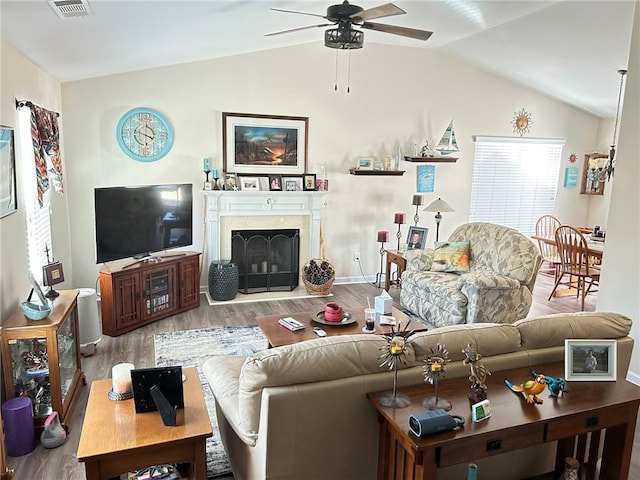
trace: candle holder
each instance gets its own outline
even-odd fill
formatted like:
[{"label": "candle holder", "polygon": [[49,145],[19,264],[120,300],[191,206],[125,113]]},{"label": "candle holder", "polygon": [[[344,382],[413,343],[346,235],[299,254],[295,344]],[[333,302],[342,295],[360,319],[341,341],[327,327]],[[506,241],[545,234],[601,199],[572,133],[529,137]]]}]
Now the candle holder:
[{"label": "candle holder", "polygon": [[211,181],[209,179],[209,175],[211,172],[211,170],[209,169],[205,169],[204,172],[206,176],[206,178],[203,187],[204,190],[211,190],[213,189],[213,185]]},{"label": "candle holder", "polygon": [[405,223],[405,217],[406,217],[405,213],[396,213],[394,217],[394,223],[398,225],[398,229],[396,234],[397,240],[397,250],[400,251],[400,241],[402,236],[401,231],[401,225]]},{"label": "candle holder", "polygon": [[386,342],[384,346],[380,348],[382,355],[378,358],[382,359],[380,367],[386,366],[393,371],[393,390],[379,394],[378,399],[381,405],[392,408],[405,408],[411,404],[410,398],[402,392],[397,392],[397,374],[399,363],[406,364],[406,345],[408,338],[413,332],[408,331],[409,321],[402,328],[399,322],[397,331],[392,325],[390,334],[382,335]]},{"label": "candle holder", "polygon": [[376,278],[377,287],[380,288],[381,286],[381,281],[383,273],[383,262],[385,251],[384,247],[384,243],[388,241],[389,232],[385,231],[379,231],[377,237],[377,241],[381,244],[379,252],[380,254],[380,271],[377,273]]},{"label": "candle holder", "polygon": [[423,369],[425,381],[434,385],[435,389],[435,396],[427,398],[423,400],[422,406],[428,410],[441,409],[448,411],[452,409],[452,404],[447,400],[438,397],[438,381],[445,376],[446,364],[450,362],[448,351],[445,346],[441,344],[437,344],[435,348],[431,346],[431,355],[427,356]]},{"label": "candle holder", "polygon": [[218,183],[219,177],[220,179],[219,175],[218,170],[214,170],[213,179],[214,177],[213,190],[219,190],[221,189]]},{"label": "candle holder", "polygon": [[412,203],[416,208],[415,214],[414,217],[415,226],[418,226],[419,221],[418,208],[423,205],[423,195],[413,195]]}]

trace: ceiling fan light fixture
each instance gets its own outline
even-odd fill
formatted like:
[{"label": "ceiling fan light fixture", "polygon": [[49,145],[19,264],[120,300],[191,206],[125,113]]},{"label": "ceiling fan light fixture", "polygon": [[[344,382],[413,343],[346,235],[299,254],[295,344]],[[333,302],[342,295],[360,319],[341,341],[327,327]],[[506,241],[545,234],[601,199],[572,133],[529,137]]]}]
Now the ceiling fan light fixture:
[{"label": "ceiling fan light fixture", "polygon": [[359,49],[363,47],[364,41],[364,35],[362,31],[344,28],[336,28],[334,29],[329,29],[325,31],[325,46],[330,48],[351,50],[352,49]]}]

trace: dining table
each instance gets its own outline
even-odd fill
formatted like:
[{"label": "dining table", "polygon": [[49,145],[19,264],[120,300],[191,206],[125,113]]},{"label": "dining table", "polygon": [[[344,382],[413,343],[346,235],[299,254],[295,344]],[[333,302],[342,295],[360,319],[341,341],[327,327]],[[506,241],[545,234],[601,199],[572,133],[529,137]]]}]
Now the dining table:
[{"label": "dining table", "polygon": [[[604,249],[604,240],[594,240],[590,237],[584,237],[587,241],[587,249],[589,256],[594,258],[597,263],[601,263],[602,258]],[[540,236],[536,235],[532,235],[531,239],[541,241],[550,245],[556,246],[556,242],[554,237]]]}]

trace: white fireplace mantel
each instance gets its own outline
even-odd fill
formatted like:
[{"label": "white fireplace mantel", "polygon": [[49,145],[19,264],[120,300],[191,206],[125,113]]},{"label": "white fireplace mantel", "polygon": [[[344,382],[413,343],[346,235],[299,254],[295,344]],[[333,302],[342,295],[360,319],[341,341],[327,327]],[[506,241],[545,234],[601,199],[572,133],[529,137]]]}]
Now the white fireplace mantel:
[{"label": "white fireplace mantel", "polygon": [[221,248],[220,225],[222,217],[233,217],[244,216],[254,217],[277,216],[297,216],[308,217],[308,224],[303,226],[309,229],[309,241],[308,250],[311,258],[321,258],[320,233],[321,215],[324,204],[324,191],[255,191],[203,191],[206,213],[206,231],[205,266],[214,260],[220,260]]}]

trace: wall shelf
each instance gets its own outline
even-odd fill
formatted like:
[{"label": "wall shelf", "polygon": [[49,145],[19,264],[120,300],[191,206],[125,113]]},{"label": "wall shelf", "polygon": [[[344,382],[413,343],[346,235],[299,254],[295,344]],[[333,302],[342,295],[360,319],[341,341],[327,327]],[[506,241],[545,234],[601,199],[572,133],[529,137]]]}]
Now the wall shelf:
[{"label": "wall shelf", "polygon": [[354,168],[350,168],[349,171],[351,175],[355,175],[386,176],[401,176],[406,172],[403,170],[366,170]]},{"label": "wall shelf", "polygon": [[411,157],[405,156],[404,159],[405,161],[415,163],[455,163],[458,159],[458,157]]}]

